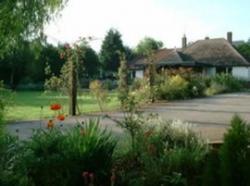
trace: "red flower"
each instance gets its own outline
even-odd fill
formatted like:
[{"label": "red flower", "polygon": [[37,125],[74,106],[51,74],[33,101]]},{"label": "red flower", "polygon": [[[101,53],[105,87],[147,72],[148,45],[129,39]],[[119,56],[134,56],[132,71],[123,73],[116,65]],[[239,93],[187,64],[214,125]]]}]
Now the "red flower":
[{"label": "red flower", "polygon": [[65,116],[63,114],[59,114],[57,117],[58,120],[60,121],[64,121],[65,120]]},{"label": "red flower", "polygon": [[59,104],[52,104],[50,107],[50,109],[56,111],[56,110],[60,110],[61,109],[61,105]]}]

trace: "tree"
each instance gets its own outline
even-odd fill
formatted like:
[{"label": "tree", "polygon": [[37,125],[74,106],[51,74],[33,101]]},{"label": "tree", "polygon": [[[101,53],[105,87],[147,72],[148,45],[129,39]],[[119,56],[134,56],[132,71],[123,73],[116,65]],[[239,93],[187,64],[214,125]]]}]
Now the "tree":
[{"label": "tree", "polygon": [[128,70],[126,58],[124,53],[122,53],[120,57],[120,65],[118,73],[119,80],[118,81],[118,97],[120,101],[123,107],[126,100],[128,97],[129,92],[128,83]]},{"label": "tree", "polygon": [[140,41],[136,48],[136,51],[137,55],[143,56],[147,56],[153,49],[154,51],[159,49],[163,47],[163,42],[159,41],[156,40],[150,37],[145,37],[144,39]]},{"label": "tree", "polygon": [[0,79],[5,80],[5,83],[9,85],[12,89],[15,89],[20,81],[24,80],[24,79],[29,72],[27,67],[31,65],[31,60],[33,62],[35,58],[35,53],[32,49],[31,43],[27,42],[21,42],[23,43],[19,43],[18,47],[13,48],[13,50],[12,50],[7,53],[5,53],[0,62]]},{"label": "tree", "polygon": [[121,34],[116,30],[114,29],[110,29],[107,34],[102,44],[101,49],[100,56],[100,60],[103,66],[103,68],[105,71],[112,72],[117,72],[119,67],[119,52],[124,52],[124,48],[123,43],[121,38]]},{"label": "tree", "polygon": [[237,47],[237,49],[241,55],[245,57],[247,61],[250,61],[250,43],[248,44],[249,43],[245,43],[240,45]]},{"label": "tree", "polygon": [[135,54],[134,50],[127,46],[124,46],[124,52],[127,60],[129,61],[133,60],[136,56],[136,52]]},{"label": "tree", "polygon": [[35,38],[38,36],[42,36],[43,27],[44,23],[49,21],[52,17],[54,15],[63,7],[67,0],[48,0],[44,1],[38,0],[13,0],[9,1],[0,1],[0,18],[1,16],[0,23],[0,53],[2,54],[7,51],[11,50],[15,47],[17,43],[21,42],[24,40]]},{"label": "tree", "polygon": [[83,69],[84,77],[91,78],[96,78],[98,75],[99,77],[100,63],[97,53],[89,46],[87,45],[83,45],[79,47],[81,47],[81,51],[84,51],[79,57],[82,62],[83,60],[84,66],[85,67],[81,69]]}]

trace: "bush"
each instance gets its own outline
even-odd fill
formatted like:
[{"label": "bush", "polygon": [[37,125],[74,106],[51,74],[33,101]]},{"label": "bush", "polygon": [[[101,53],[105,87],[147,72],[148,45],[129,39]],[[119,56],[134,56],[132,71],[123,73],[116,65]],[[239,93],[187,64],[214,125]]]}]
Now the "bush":
[{"label": "bush", "polygon": [[17,172],[25,178],[22,180],[27,180],[27,185],[47,186],[52,185],[56,186],[59,185],[86,185],[82,176],[83,171],[94,175],[94,184],[98,185],[102,184],[107,186],[110,180],[106,178],[109,176],[112,164],[112,156],[115,144],[110,135],[106,130],[101,130],[97,121],[90,120],[87,124],[82,125],[66,132],[62,132],[61,130],[55,128],[48,130],[50,131],[39,130],[35,133],[31,140],[26,142],[23,149],[24,149],[23,154],[17,165]]},{"label": "bush", "polygon": [[21,148],[20,144],[16,138],[6,134],[1,133],[3,134],[0,134],[0,185],[3,186],[22,185],[26,185],[26,184],[22,182],[24,181],[16,171],[16,163],[21,154]]},{"label": "bush", "polygon": [[177,75],[175,76],[169,77],[164,83],[160,85],[159,90],[159,97],[162,99],[172,100],[175,99],[184,99],[188,97],[189,96],[188,83],[189,85],[188,81],[187,81],[179,75]]},{"label": "bush", "polygon": [[225,87],[224,93],[225,92],[231,92],[240,91],[242,88],[242,82],[236,78],[229,74],[220,74],[215,76],[210,80],[213,82]]},{"label": "bush", "polygon": [[202,186],[220,186],[221,184],[220,167],[220,158],[219,154],[217,150],[211,149],[209,153],[208,153],[206,158],[205,161],[203,176],[202,182]]},{"label": "bush", "polygon": [[226,85],[219,84],[215,82],[212,82],[210,86],[207,88],[206,88],[204,93],[206,96],[210,96],[222,93],[226,91],[228,89],[224,86]]},{"label": "bush", "polygon": [[222,186],[246,186],[250,184],[250,147],[249,149],[250,143],[250,129],[249,125],[240,118],[235,115],[231,122],[231,126],[227,133],[225,134],[224,139],[224,143],[221,148],[220,154],[221,160],[221,170]]},{"label": "bush", "polygon": [[201,97],[205,95],[204,92],[206,88],[206,79],[204,77],[198,76],[195,75],[190,77],[188,86],[189,94],[190,97]]},{"label": "bush", "polygon": [[107,102],[107,90],[106,90],[101,82],[102,81],[96,80],[92,81],[91,80],[89,87],[91,94],[93,94],[93,95],[97,101],[98,105],[99,105],[100,111],[104,111],[103,107],[103,103]]},{"label": "bush", "polygon": [[134,118],[138,128],[134,132],[134,147],[127,154],[117,159],[117,172],[119,183],[116,185],[139,185],[143,186],[162,185],[198,185],[200,179],[199,174],[202,169],[202,165],[207,149],[206,145],[201,141],[198,138],[195,134],[190,131],[188,125],[179,121],[171,122],[163,122],[157,117],[151,117],[145,118],[139,116]]},{"label": "bush", "polygon": [[145,78],[143,79],[137,79],[132,83],[131,87],[131,91],[129,92],[129,96],[132,97],[134,97],[134,100],[139,104],[147,103],[151,101],[150,100],[151,96],[149,83],[147,79]]}]

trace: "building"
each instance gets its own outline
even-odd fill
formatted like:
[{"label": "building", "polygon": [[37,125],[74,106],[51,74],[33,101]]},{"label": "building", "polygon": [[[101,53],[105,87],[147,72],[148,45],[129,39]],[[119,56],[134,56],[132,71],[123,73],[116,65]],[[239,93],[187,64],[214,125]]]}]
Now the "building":
[{"label": "building", "polygon": [[[250,80],[250,64],[234,47],[232,43],[232,32],[227,32],[227,39],[221,38],[211,39],[207,37],[203,40],[199,40],[187,46],[187,39],[185,35],[182,39],[182,49],[161,49],[155,52],[154,58],[154,62],[157,69],[159,69],[185,67],[193,68],[196,71],[201,73],[205,76],[212,76],[218,73],[231,73],[235,77],[246,80]],[[130,67],[133,71],[134,77],[138,78],[142,78],[146,69],[148,65],[148,60],[144,57],[140,57],[130,62]]]}]

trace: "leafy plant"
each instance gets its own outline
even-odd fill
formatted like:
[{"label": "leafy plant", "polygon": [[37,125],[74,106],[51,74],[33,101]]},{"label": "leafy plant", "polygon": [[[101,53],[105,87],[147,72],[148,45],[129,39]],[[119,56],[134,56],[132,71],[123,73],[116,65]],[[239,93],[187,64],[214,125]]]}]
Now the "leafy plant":
[{"label": "leafy plant", "polygon": [[104,104],[107,100],[107,91],[104,87],[101,81],[97,80],[93,80],[95,81],[91,81],[89,87],[91,93],[93,94],[97,101],[100,109],[103,113],[104,110],[103,109],[103,102]]},{"label": "leafy plant", "polygon": [[221,148],[220,154],[221,160],[221,170],[222,186],[231,186],[235,185],[242,186],[246,186],[250,184],[250,147],[249,149],[250,143],[250,129],[249,125],[238,116],[234,116],[231,122],[231,126],[227,133],[224,136],[224,143]]},{"label": "leafy plant", "polygon": [[182,99],[187,98],[189,93],[188,92],[188,81],[187,81],[179,75],[174,76],[170,77],[169,77],[168,81],[167,79],[162,85],[161,83],[159,90],[160,98],[165,99],[171,100],[176,99]]},{"label": "leafy plant", "polygon": [[[134,121],[139,127],[134,129],[134,147],[126,154],[119,159],[117,167],[117,172],[120,183],[117,185],[141,185],[145,186],[160,185],[196,185],[200,183],[200,170],[201,172],[204,158],[207,152],[207,147],[203,142],[199,140],[197,136],[188,129],[188,125],[181,122],[165,122],[156,116],[143,117],[139,115]],[[179,123],[179,127],[175,126]]]},{"label": "leafy plant", "polygon": [[221,74],[214,76],[211,80],[211,81],[216,83],[220,85],[225,87],[224,93],[225,92],[233,92],[238,91],[242,89],[242,82],[238,79],[229,74]]},{"label": "leafy plant", "polygon": [[119,77],[118,84],[118,97],[121,103],[122,108],[123,107],[125,103],[127,98],[128,98],[129,91],[128,82],[128,73],[127,62],[125,58],[125,54],[121,54],[120,61],[120,66],[118,70],[118,79]]},{"label": "leafy plant", "polygon": [[21,168],[17,169],[28,181],[29,185],[38,185],[42,186],[53,185],[86,185],[82,176],[83,172],[90,172],[95,177],[94,184],[100,185],[98,184],[108,185],[109,181],[108,177],[110,173],[112,162],[112,156],[115,145],[115,143],[111,137],[110,133],[105,130],[103,130],[99,127],[98,120],[91,120],[85,124],[79,125],[79,126],[64,132],[59,129],[55,128],[48,130],[40,130],[36,131],[32,139],[24,144],[24,149],[23,154],[16,166]]}]

